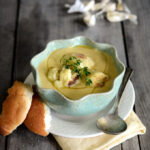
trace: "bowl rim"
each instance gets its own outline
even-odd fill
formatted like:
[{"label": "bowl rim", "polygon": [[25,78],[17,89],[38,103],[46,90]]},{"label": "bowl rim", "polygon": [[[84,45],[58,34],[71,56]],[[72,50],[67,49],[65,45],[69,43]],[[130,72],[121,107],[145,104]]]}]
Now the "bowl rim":
[{"label": "bowl rim", "polygon": [[[48,91],[54,91],[64,98],[66,100],[69,102],[73,103],[77,103],[77,102],[85,100],[87,97],[92,96],[108,95],[112,92],[113,92],[115,84],[115,83],[119,77],[125,73],[125,66],[123,62],[119,59],[117,51],[115,47],[116,46],[110,45],[112,44],[102,43],[96,42],[86,37],[82,36],[77,36],[77,37],[66,39],[53,40],[47,43],[45,49],[40,52],[32,57],[30,61],[31,68],[32,67],[35,71],[35,80],[34,78],[37,87],[43,90]],[[118,63],[122,65],[123,69],[121,73],[114,79],[111,89],[108,91],[100,93],[94,93],[88,94],[78,99],[73,99],[73,100],[68,98],[56,89],[57,90],[53,89],[44,88],[39,85],[37,81],[37,76],[39,76],[37,68],[33,63],[33,60],[37,58],[36,57],[40,56],[43,53],[48,50],[48,45],[53,42],[59,42],[72,40],[76,39],[80,38],[82,38],[88,40],[94,44],[97,45],[97,44],[101,44],[106,45],[113,48],[115,56],[116,59]]]}]

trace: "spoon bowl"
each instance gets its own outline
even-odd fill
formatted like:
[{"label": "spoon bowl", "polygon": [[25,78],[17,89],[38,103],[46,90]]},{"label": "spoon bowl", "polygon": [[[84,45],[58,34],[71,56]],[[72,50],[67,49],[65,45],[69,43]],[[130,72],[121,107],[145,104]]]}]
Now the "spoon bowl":
[{"label": "spoon bowl", "polygon": [[99,119],[98,120],[97,124],[98,128],[99,128],[103,131],[105,131],[105,133],[110,134],[118,134],[126,130],[127,128],[127,123],[126,125],[125,121],[121,120],[123,119],[117,115],[112,114],[102,117]]}]

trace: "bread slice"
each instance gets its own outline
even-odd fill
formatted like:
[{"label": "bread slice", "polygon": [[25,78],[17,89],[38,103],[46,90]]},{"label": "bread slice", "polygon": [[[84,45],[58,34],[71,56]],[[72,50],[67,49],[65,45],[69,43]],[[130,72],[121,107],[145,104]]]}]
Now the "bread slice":
[{"label": "bread slice", "polygon": [[18,81],[15,81],[13,85],[9,90],[8,88],[8,95],[6,99],[3,103],[2,108],[2,112],[0,116],[0,134],[5,136],[11,134],[17,127],[23,123],[26,117],[31,105],[33,92],[31,87],[27,86],[22,83]]},{"label": "bread slice", "polygon": [[51,118],[51,114],[50,109],[45,103],[41,101],[38,95],[34,95],[33,98],[31,107],[27,116],[24,122],[25,126],[31,131],[39,135],[43,136],[47,136],[49,134]]}]

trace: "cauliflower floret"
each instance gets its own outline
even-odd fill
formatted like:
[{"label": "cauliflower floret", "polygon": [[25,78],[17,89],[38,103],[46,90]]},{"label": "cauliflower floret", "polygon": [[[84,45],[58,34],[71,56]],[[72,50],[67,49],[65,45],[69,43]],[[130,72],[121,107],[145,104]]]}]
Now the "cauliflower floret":
[{"label": "cauliflower floret", "polygon": [[68,87],[73,87],[78,84],[80,83],[79,76],[78,78],[77,74],[73,74],[72,76],[72,80],[68,82]]},{"label": "cauliflower floret", "polygon": [[104,86],[104,84],[108,79],[109,78],[108,75],[107,75],[102,72],[95,72],[91,74],[89,78],[93,81],[92,82],[91,86],[94,87],[100,87]]},{"label": "cauliflower floret", "polygon": [[70,69],[65,69],[61,71],[60,74],[60,81],[62,81],[63,85],[66,87],[68,87],[69,80],[70,82],[72,79],[72,74]]},{"label": "cauliflower floret", "polygon": [[86,55],[78,53],[74,54],[74,56],[81,60],[80,68],[81,66],[81,68],[88,67],[89,69],[93,67],[94,66],[94,62],[91,58],[86,56]]},{"label": "cauliflower floret", "polygon": [[72,87],[79,83],[79,79],[78,81],[79,78],[76,73],[72,74],[70,69],[63,69],[60,73],[60,81],[63,83],[58,83],[56,84],[61,84],[65,87]]},{"label": "cauliflower floret", "polygon": [[89,69],[93,67],[94,65],[94,64],[93,60],[89,57],[87,57],[87,58],[82,60],[81,67],[88,67]]},{"label": "cauliflower floret", "polygon": [[48,75],[47,76],[49,80],[54,81],[58,80],[59,76],[59,69],[55,67],[54,68],[50,68],[48,71]]}]

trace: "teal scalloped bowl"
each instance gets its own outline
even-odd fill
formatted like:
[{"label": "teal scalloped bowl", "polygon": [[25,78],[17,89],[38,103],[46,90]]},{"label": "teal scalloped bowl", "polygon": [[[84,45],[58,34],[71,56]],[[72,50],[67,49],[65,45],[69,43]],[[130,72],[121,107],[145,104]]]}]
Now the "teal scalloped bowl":
[{"label": "teal scalloped bowl", "polygon": [[[63,114],[71,115],[76,116],[80,116],[85,115],[92,114],[105,109],[113,100],[117,93],[122,81],[124,75],[125,69],[125,67],[123,63],[119,60],[116,49],[112,45],[101,43],[97,43],[93,41],[88,38],[81,36],[70,39],[52,41],[48,43],[45,49],[40,53],[34,56],[31,60],[31,65],[34,78],[37,88],[38,93],[43,100],[47,103],[49,107],[53,109],[57,112]],[[37,68],[40,63],[50,55],[50,53],[57,49],[58,49],[77,46],[78,45],[84,45],[96,48],[101,51],[103,51],[110,55],[113,59],[115,65],[119,73],[117,77],[114,80],[112,88],[108,92],[92,94],[89,94],[77,100],[71,100],[66,97],[59,92],[59,91],[51,89],[46,89],[41,87],[40,83],[40,79]]]}]

